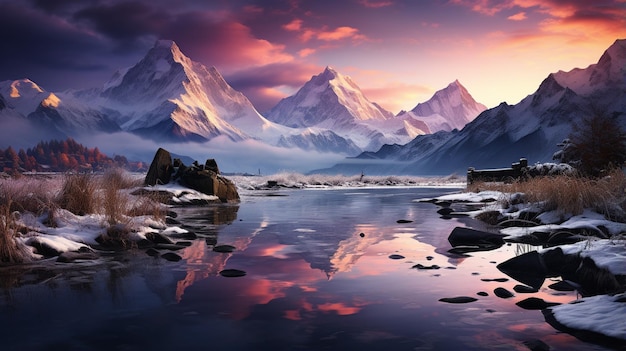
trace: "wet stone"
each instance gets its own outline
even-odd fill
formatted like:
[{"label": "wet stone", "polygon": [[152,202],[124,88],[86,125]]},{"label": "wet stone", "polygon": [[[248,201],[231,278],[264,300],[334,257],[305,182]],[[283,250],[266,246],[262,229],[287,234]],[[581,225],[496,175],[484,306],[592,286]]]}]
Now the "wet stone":
[{"label": "wet stone", "polygon": [[484,278],[480,280],[486,282],[505,282],[509,280],[508,278],[494,278],[492,279],[488,278]]},{"label": "wet stone", "polygon": [[554,306],[559,304],[560,303],[555,303],[547,302],[544,300],[540,298],[532,297],[528,298],[517,302],[516,305],[524,309],[531,310],[542,310],[549,307]]},{"label": "wet stone", "polygon": [[236,248],[234,246],[230,245],[218,245],[213,248],[213,251],[223,253],[229,253],[235,251]]},{"label": "wet stone", "polygon": [[401,219],[396,221],[398,222],[396,223],[401,224],[411,223],[414,221],[405,219]]},{"label": "wet stone", "polygon": [[146,250],[146,254],[150,256],[155,257],[159,256],[160,252],[157,250],[153,248],[150,248]]},{"label": "wet stone", "polygon": [[397,260],[400,259],[404,259],[405,257],[405,256],[397,254],[393,254],[388,257],[391,259]]},{"label": "wet stone", "polygon": [[224,277],[241,277],[246,275],[246,272],[242,270],[234,269],[225,269],[221,271],[220,270],[219,274]]},{"label": "wet stone", "polygon": [[423,270],[433,270],[440,269],[441,267],[437,265],[426,266],[421,264],[417,264],[411,267],[416,269]]},{"label": "wet stone", "polygon": [[442,298],[437,301],[458,304],[466,303],[470,303],[476,301],[477,301],[477,299],[473,297],[463,296],[457,296],[459,297],[454,297]]},{"label": "wet stone", "polygon": [[549,288],[554,290],[563,292],[566,291],[572,291],[576,290],[574,286],[573,286],[569,283],[565,281],[559,281],[548,286]]},{"label": "wet stone", "polygon": [[486,292],[482,291],[480,292],[478,292],[477,295],[482,296],[486,296],[490,295]]},{"label": "wet stone", "polygon": [[524,341],[523,343],[529,350],[534,351],[549,351],[550,349],[549,345],[546,344],[542,341],[537,339],[533,339],[533,340]]},{"label": "wet stone", "polygon": [[519,284],[514,286],[513,290],[518,293],[534,293],[538,291],[539,290],[532,287],[524,285]]},{"label": "wet stone", "polygon": [[176,262],[181,260],[182,258],[181,256],[175,253],[171,252],[164,253],[166,254],[161,255],[161,257],[169,261]]},{"label": "wet stone", "polygon": [[497,287],[499,288],[494,289],[494,294],[499,297],[504,299],[513,297],[514,296],[511,292],[504,288],[501,287]]}]

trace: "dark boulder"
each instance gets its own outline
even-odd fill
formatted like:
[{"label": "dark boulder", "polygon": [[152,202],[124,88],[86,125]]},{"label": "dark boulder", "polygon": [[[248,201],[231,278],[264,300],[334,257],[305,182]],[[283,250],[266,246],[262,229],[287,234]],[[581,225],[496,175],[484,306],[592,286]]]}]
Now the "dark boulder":
[{"label": "dark boulder", "polygon": [[470,303],[476,301],[477,301],[477,299],[472,297],[464,296],[460,296],[456,297],[452,297],[442,298],[437,301],[457,304],[466,303]]},{"label": "dark boulder", "polygon": [[196,161],[189,167],[183,164],[181,160],[177,158],[172,161],[171,155],[166,149],[159,148],[156,153],[144,182],[146,186],[151,186],[159,184],[166,184],[173,180],[177,181],[182,185],[205,194],[217,196],[221,202],[239,202],[239,195],[235,185],[228,179],[220,175],[219,168],[215,159],[207,159],[203,166]]},{"label": "dark boulder", "polygon": [[494,289],[494,294],[499,297],[504,299],[513,297],[515,295],[506,289],[501,287],[496,287],[498,288]]},{"label": "dark boulder", "polygon": [[185,186],[208,195],[214,195],[218,197],[221,202],[239,202],[239,195],[234,184],[226,178],[211,170],[194,168],[196,167],[190,167],[180,177],[181,184]]},{"label": "dark boulder", "polygon": [[545,280],[547,274],[545,265],[540,254],[535,251],[531,251],[510,259],[497,265],[498,269],[512,278],[533,288],[538,289],[540,288]]},{"label": "dark boulder", "polygon": [[148,186],[153,186],[159,184],[166,184],[170,182],[172,174],[174,170],[172,163],[172,158],[170,153],[166,150],[160,147],[157,151],[151,164],[145,179],[144,184]]},{"label": "dark boulder", "polygon": [[215,159],[207,159],[205,162],[204,169],[212,171],[218,174],[220,174],[220,172],[219,168]]},{"label": "dark boulder", "polygon": [[494,249],[502,246],[504,242],[503,238],[507,235],[482,231],[461,227],[455,227],[448,238],[448,240],[452,247],[474,247],[488,249]]},{"label": "dark boulder", "polygon": [[530,297],[523,300],[517,302],[516,305],[524,309],[529,310],[542,310],[549,307],[557,305],[559,305],[559,303],[550,302],[546,302],[546,301],[540,298],[534,297]]}]

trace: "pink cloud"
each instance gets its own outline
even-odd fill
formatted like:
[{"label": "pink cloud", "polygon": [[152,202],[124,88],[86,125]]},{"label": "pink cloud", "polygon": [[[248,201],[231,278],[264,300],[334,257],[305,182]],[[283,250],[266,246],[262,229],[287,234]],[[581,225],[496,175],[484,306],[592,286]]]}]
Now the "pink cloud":
[{"label": "pink cloud", "polygon": [[378,1],[366,0],[362,0],[358,3],[368,8],[380,8],[390,6],[394,4],[392,1]]},{"label": "pink cloud", "polygon": [[322,31],[316,34],[317,39],[325,41],[333,41],[340,40],[348,38],[357,38],[362,36],[358,34],[358,29],[351,27],[343,26],[330,31]]},{"label": "pink cloud", "polygon": [[302,29],[302,25],[303,21],[300,19],[295,19],[289,23],[282,26],[285,30],[292,31],[299,31]]},{"label": "pink cloud", "polygon": [[316,50],[311,48],[305,48],[298,51],[298,56],[301,57],[306,57],[316,52]]},{"label": "pink cloud", "polygon": [[514,15],[509,16],[507,19],[515,21],[521,21],[527,19],[526,13],[524,12],[520,12]]}]

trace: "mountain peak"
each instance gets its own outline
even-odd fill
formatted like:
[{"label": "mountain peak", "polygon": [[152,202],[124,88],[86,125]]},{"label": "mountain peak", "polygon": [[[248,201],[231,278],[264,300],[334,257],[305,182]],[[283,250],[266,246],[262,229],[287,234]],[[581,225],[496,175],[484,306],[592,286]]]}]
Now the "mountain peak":
[{"label": "mountain peak", "polygon": [[479,115],[482,111],[486,110],[486,106],[474,100],[472,96],[462,84],[457,79],[444,88],[437,91],[428,101],[418,104],[411,111],[415,118],[423,121],[427,124],[433,133],[439,130],[445,130],[460,129]]},{"label": "mountain peak", "polygon": [[10,85],[10,89],[9,96],[12,98],[18,98],[25,94],[29,96],[32,95],[45,92],[44,90],[35,83],[29,79],[21,79],[13,81]]}]

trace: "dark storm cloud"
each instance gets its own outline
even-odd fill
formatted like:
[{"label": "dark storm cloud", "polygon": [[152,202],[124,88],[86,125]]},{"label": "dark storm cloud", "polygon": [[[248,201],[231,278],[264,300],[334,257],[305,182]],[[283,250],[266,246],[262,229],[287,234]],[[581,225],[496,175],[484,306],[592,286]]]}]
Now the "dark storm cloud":
[{"label": "dark storm cloud", "polygon": [[95,30],[104,35],[117,40],[134,40],[142,36],[158,34],[161,30],[171,22],[171,16],[164,11],[152,7],[144,3],[136,1],[111,4],[99,4],[95,6],[85,8],[75,13],[73,17],[78,21],[85,20],[89,22],[93,26]]},{"label": "dark storm cloud", "polygon": [[107,55],[99,38],[76,29],[57,17],[45,16],[38,12],[9,4],[0,3],[0,43],[2,43],[2,55],[0,55],[0,80],[29,78],[47,88],[58,87],[54,82],[55,75],[64,80],[66,89],[69,80],[62,72],[78,71],[83,73],[108,71],[104,62],[91,59],[92,55],[98,56]]}]

